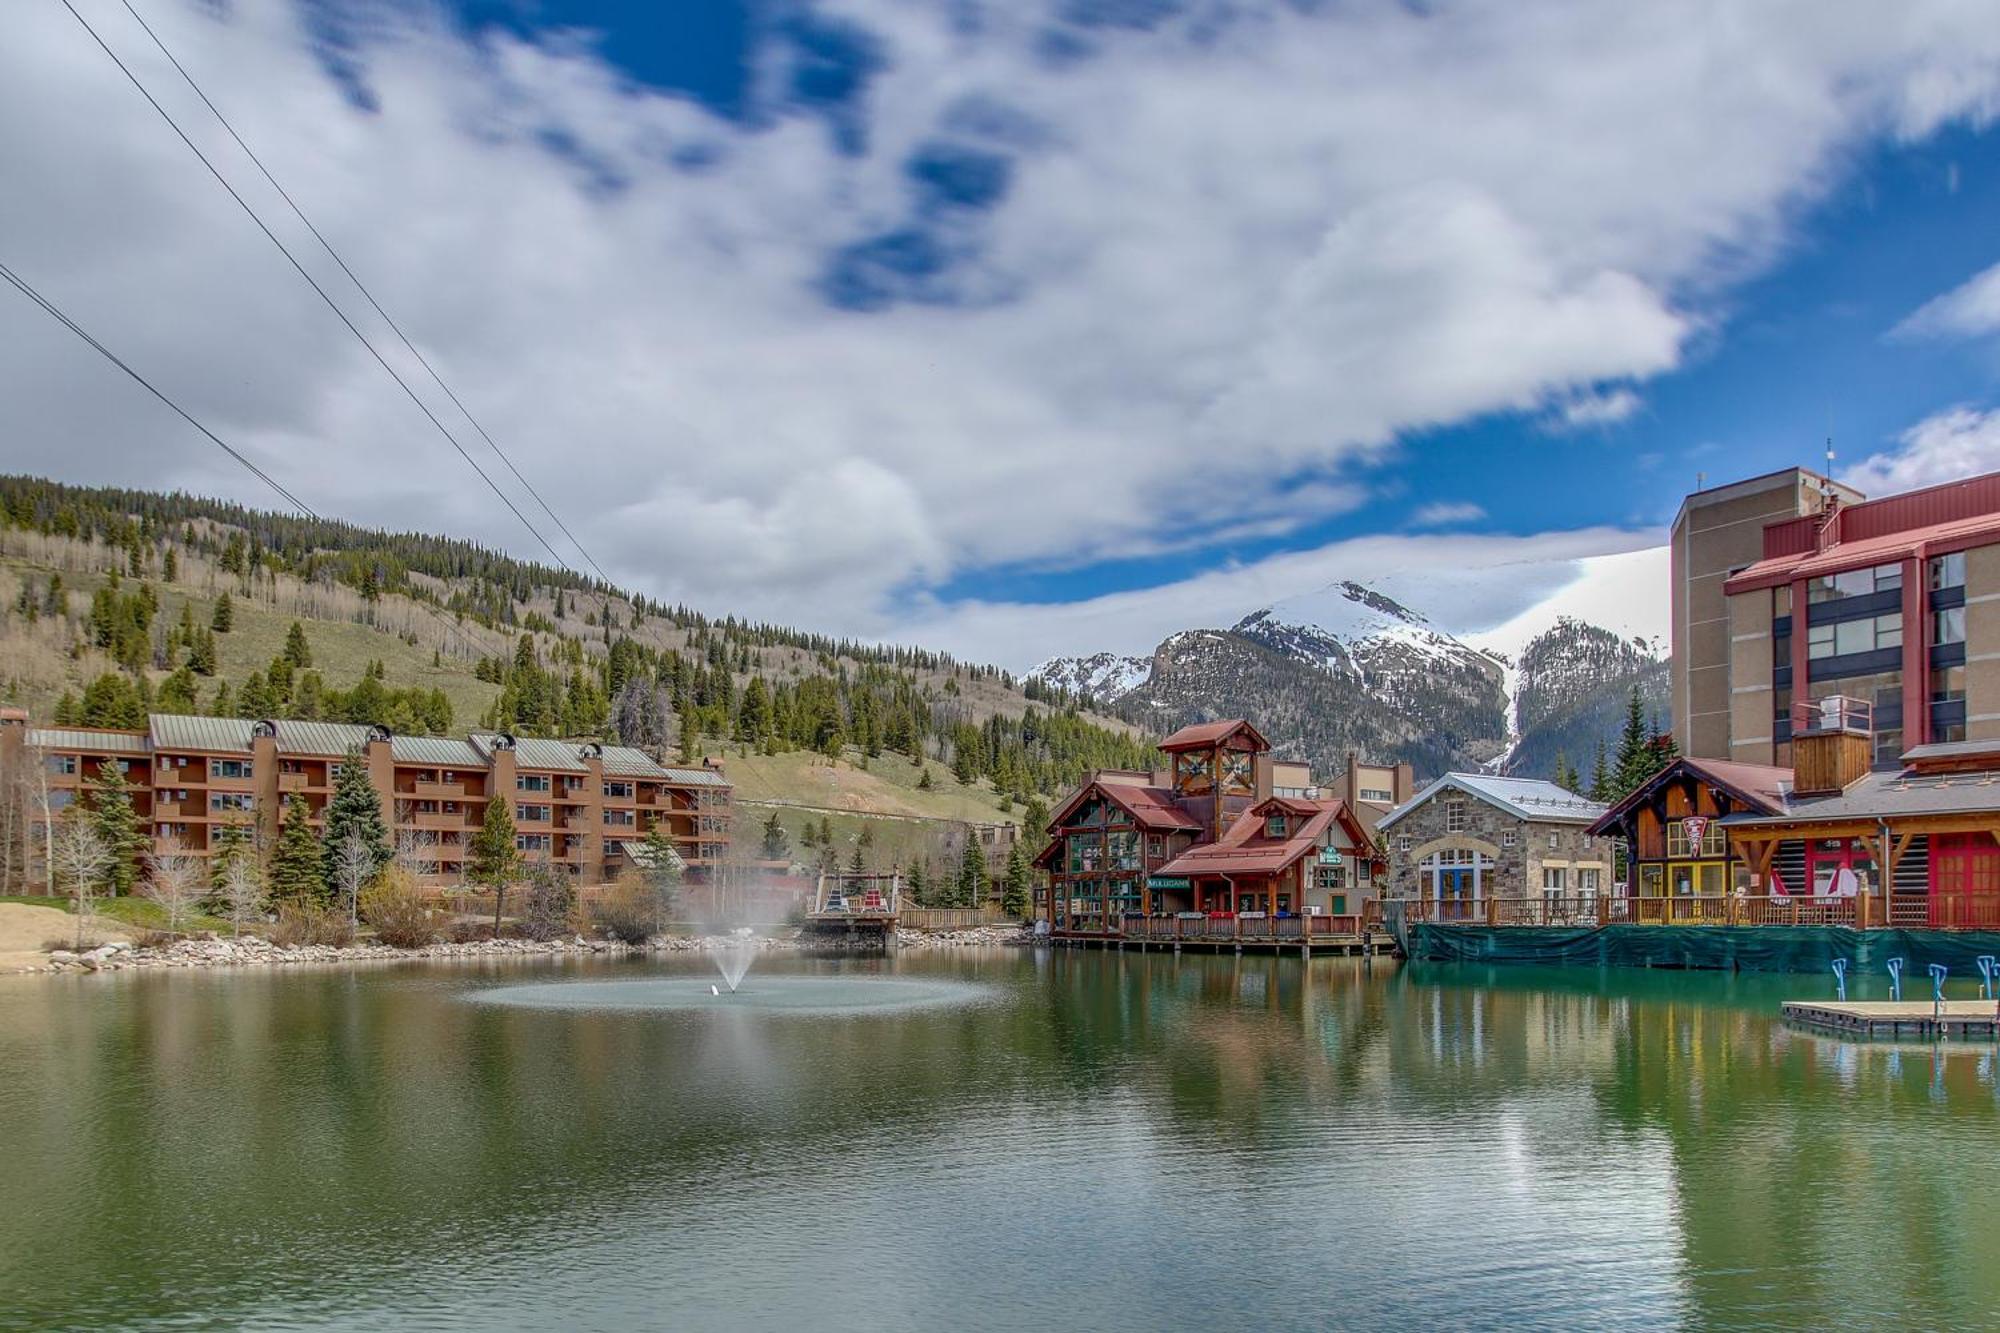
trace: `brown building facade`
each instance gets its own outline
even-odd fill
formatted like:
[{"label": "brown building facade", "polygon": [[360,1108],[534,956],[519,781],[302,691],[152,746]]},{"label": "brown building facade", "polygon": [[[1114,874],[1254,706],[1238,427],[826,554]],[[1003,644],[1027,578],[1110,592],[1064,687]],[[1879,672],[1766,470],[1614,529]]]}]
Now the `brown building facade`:
[{"label": "brown building facade", "polygon": [[475,733],[467,738],[396,736],[379,727],[287,720],[256,721],[155,714],[144,731],[30,727],[25,714],[15,709],[0,718],[0,764],[33,780],[24,796],[37,820],[43,807],[58,817],[110,765],[130,783],[135,811],[160,848],[173,843],[198,858],[212,856],[224,826],[248,827],[268,846],[274,844],[281,808],[295,794],[304,801],[317,831],[339,767],[351,751],[360,753],[400,852],[440,885],[461,882],[468,846],[494,796],[509,800],[523,857],[547,856],[587,883],[610,878],[629,861],[623,845],[643,838],[657,824],[665,828],[695,882],[712,876],[726,860],[731,840],[731,787],[717,767],[668,767],[629,747]]}]

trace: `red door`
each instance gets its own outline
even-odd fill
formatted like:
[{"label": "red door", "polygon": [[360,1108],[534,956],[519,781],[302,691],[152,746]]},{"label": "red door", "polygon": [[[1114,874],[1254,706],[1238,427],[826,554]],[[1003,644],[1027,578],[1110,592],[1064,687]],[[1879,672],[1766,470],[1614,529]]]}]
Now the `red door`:
[{"label": "red door", "polygon": [[1990,929],[2000,925],[2000,846],[1987,834],[1931,835],[1929,915],[1928,924],[1935,928],[1956,929],[1975,928]]}]

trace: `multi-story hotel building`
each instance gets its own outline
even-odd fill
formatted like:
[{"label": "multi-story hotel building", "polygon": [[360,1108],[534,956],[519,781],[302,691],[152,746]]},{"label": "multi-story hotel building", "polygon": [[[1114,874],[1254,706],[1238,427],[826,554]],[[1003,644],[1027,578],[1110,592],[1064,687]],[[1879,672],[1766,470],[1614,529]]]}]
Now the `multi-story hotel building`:
[{"label": "multi-story hotel building", "polygon": [[717,767],[667,768],[635,748],[477,733],[465,739],[392,735],[380,727],[284,720],[258,721],[155,714],[144,731],[30,727],[24,711],[0,710],[0,758],[10,767],[39,764],[52,813],[68,807],[107,766],[116,766],[130,784],[135,810],[161,847],[173,842],[197,857],[212,855],[224,825],[248,826],[272,845],[281,809],[293,794],[302,798],[318,828],[338,769],[350,752],[359,752],[397,841],[444,884],[461,880],[467,849],[494,795],[511,801],[518,849],[528,859],[546,855],[588,883],[609,878],[630,861],[625,846],[663,824],[695,880],[709,878],[725,860],[730,842],[731,788]]},{"label": "multi-story hotel building", "polygon": [[2000,738],[2000,473],[1871,501],[1849,488],[1796,468],[1687,496],[1673,527],[1672,689],[1676,740],[1685,754],[1744,763],[1789,766],[1796,705],[1844,695],[1869,705],[1874,767],[1894,768],[1903,752],[1928,744]]}]

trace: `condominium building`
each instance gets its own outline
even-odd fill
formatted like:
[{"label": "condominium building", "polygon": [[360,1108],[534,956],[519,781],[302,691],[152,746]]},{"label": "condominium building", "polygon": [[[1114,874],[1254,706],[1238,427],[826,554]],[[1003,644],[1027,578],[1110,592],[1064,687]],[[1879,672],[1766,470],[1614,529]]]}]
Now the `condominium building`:
[{"label": "condominium building", "polygon": [[1684,751],[1700,757],[1786,767],[1798,716],[1836,696],[1862,701],[1877,769],[1895,768],[1903,752],[1928,744],[2000,739],[2000,473],[1871,501],[1845,486],[1791,470],[1688,496],[1674,525],[1673,689],[1676,738]]},{"label": "condominium building", "polygon": [[[198,857],[212,856],[224,826],[248,827],[266,847],[275,841],[281,809],[294,794],[304,800],[312,826],[320,827],[339,767],[350,753],[360,754],[398,844],[436,883],[460,881],[470,843],[493,796],[510,801],[518,849],[526,858],[548,857],[588,883],[611,877],[630,860],[626,845],[643,838],[657,824],[665,828],[694,880],[710,877],[728,856],[732,789],[717,766],[669,767],[630,747],[476,733],[466,738],[397,736],[380,727],[288,720],[259,721],[155,714],[144,731],[30,727],[24,711],[0,710],[0,762],[17,773],[38,766],[37,787],[46,785],[46,810],[58,815],[109,767],[116,767],[131,787],[134,809],[159,846],[175,845]],[[30,801],[37,813],[45,804],[38,793]]]}]

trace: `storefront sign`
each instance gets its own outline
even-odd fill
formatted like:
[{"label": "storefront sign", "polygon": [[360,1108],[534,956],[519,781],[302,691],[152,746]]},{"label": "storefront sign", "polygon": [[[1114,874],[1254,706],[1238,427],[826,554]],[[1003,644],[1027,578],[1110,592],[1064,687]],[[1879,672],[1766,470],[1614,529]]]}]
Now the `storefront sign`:
[{"label": "storefront sign", "polygon": [[1165,876],[1155,875],[1148,878],[1150,887],[1154,889],[1187,889],[1191,887],[1191,882],[1188,877],[1180,876]]},{"label": "storefront sign", "polygon": [[1342,853],[1338,847],[1325,846],[1320,848],[1318,857],[1319,863],[1324,866],[1337,866],[1342,864],[1343,858]]}]

